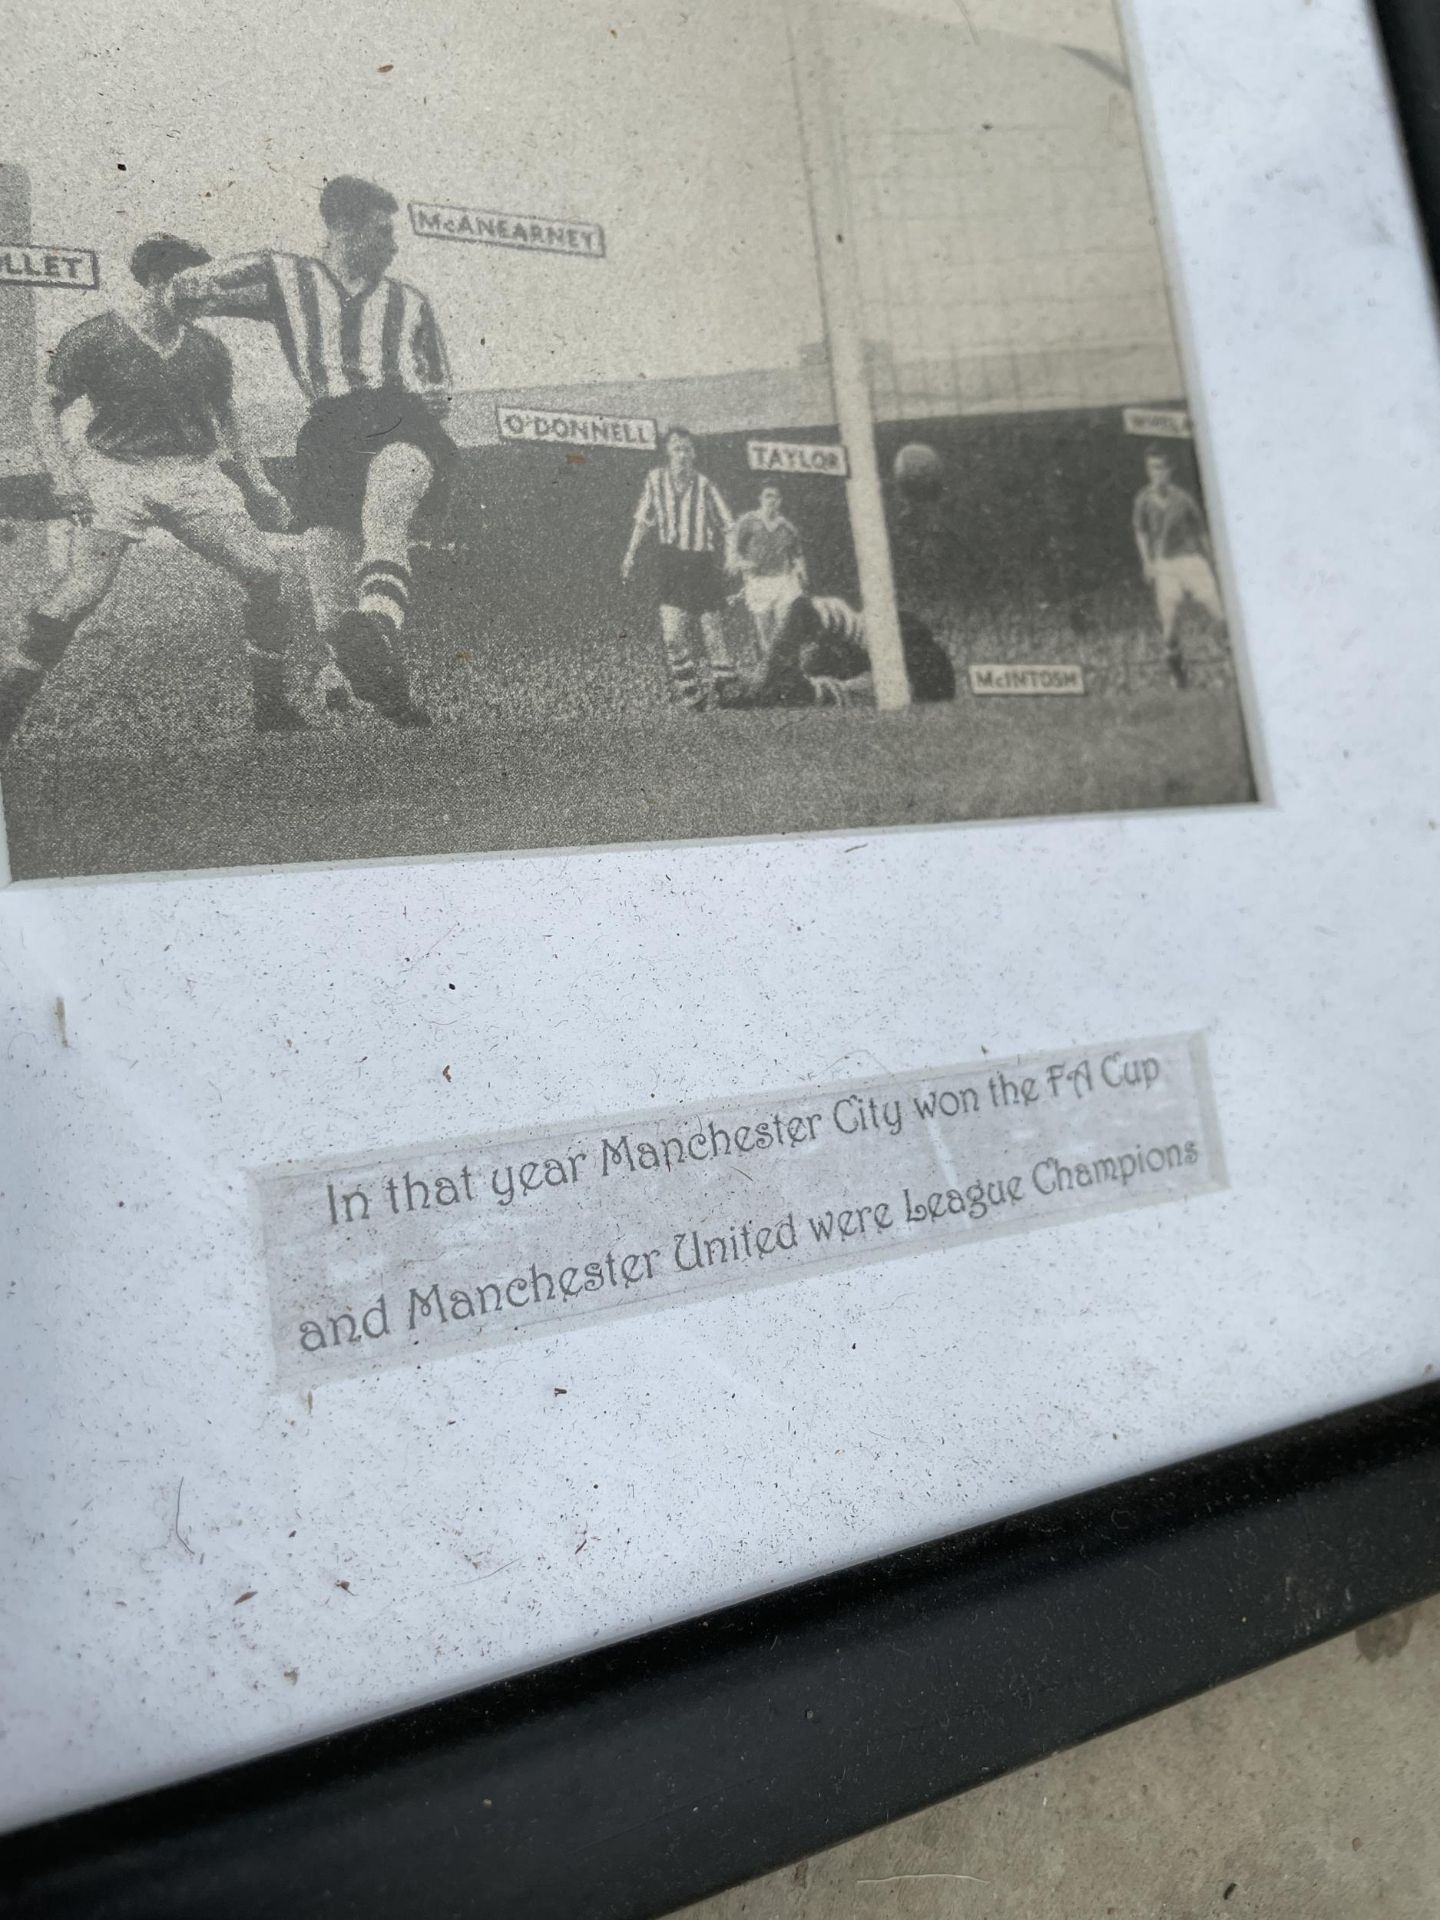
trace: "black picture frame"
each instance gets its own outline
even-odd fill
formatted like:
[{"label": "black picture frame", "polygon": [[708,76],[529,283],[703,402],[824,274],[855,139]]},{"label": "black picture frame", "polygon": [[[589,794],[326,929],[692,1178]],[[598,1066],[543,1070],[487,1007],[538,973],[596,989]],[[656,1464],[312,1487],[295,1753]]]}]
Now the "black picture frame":
[{"label": "black picture frame", "polygon": [[[897,1554],[259,1760],[0,1839],[0,1913],[18,1920],[252,1920],[305,1913],[368,1920],[421,1912],[431,1920],[647,1920],[1252,1670],[1440,1590],[1440,1383],[1433,1383]],[[1435,0],[1373,0],[1433,265],[1440,268],[1440,7]]]},{"label": "black picture frame", "polygon": [[1440,1589],[1440,1382],[1000,1521],[178,1786],[25,1830],[0,1844],[0,1910],[15,1920],[252,1920],[296,1913],[374,1920],[421,1912],[431,1920],[647,1920],[1275,1660]]},{"label": "black picture frame", "polygon": [[1434,276],[1440,284],[1440,7],[1432,0],[1371,0],[1390,76],[1391,88]]}]

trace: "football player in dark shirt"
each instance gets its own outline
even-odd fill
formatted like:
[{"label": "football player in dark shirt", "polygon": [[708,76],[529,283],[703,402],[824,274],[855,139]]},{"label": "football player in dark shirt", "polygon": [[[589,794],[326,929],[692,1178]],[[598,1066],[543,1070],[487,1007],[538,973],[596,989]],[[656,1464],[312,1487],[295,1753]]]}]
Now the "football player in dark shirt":
[{"label": "football player in dark shirt", "polygon": [[1223,634],[1227,622],[1214,570],[1210,540],[1201,509],[1192,495],[1174,482],[1172,460],[1162,447],[1150,446],[1145,453],[1147,484],[1135,498],[1132,517],[1134,534],[1144,580],[1154,591],[1164,644],[1172,676],[1180,688],[1187,686],[1188,674],[1179,643],[1178,616],[1187,598],[1195,602]]},{"label": "football player in dark shirt", "polygon": [[782,511],[783,501],[779,485],[770,482],[761,487],[757,508],[740,516],[733,533],[733,551],[736,568],[743,578],[742,594],[754,625],[758,657],[762,664],[767,659],[793,600],[807,588],[808,578],[802,542],[798,530]]},{"label": "football player in dark shirt", "polygon": [[[129,266],[143,293],[133,312],[103,311],[65,333],[50,358],[47,386],[35,409],[36,440],[59,506],[74,520],[68,568],[29,613],[18,662],[0,677],[0,747],[13,736],[47,672],[59,662],[78,627],[109,593],[128,549],[156,526],[241,582],[245,595],[243,621],[252,680],[255,725],[265,731],[304,731],[306,724],[282,690],[287,633],[281,605],[280,566],[247,508],[246,496],[221,468],[222,452],[243,475],[252,503],[278,526],[284,524],[286,505],[239,434],[231,403],[232,375],[229,353],[215,335],[177,320],[163,296],[174,273],[208,258],[203,249],[170,235],[157,235],[136,247]],[[82,444],[73,451],[60,424],[68,409],[83,400],[90,410]]]}]

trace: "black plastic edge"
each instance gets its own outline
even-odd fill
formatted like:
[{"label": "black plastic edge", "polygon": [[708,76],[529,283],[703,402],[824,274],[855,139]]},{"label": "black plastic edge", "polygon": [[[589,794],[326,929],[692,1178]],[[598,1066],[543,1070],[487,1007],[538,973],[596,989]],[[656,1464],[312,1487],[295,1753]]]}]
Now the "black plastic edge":
[{"label": "black plastic edge", "polygon": [[1435,279],[1440,286],[1440,0],[1371,0],[1390,74],[1391,86]]},{"label": "black plastic edge", "polygon": [[0,1912],[49,1920],[161,1920],[307,1914],[374,1920],[415,1912],[434,1920],[646,1920],[1123,1723],[1440,1590],[1440,1384],[1363,1406],[835,1574],[259,1761],[19,1833],[0,1843]]}]

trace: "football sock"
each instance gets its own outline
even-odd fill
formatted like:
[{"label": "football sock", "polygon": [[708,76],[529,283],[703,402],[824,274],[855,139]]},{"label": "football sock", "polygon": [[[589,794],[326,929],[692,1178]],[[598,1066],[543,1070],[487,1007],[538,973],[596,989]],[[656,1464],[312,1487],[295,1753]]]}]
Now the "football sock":
[{"label": "football sock", "polygon": [[394,560],[377,558],[363,562],[360,572],[358,604],[360,612],[372,618],[383,621],[392,635],[398,635],[404,625],[409,608],[411,577],[408,567]]},{"label": "football sock", "polygon": [[285,650],[286,635],[279,579],[274,579],[247,587],[242,619],[244,635],[249,648],[278,655]]},{"label": "football sock", "polygon": [[692,708],[700,708],[705,703],[705,690],[695,661],[690,656],[678,657],[672,654],[668,661],[669,673],[674,697],[680,705]]}]

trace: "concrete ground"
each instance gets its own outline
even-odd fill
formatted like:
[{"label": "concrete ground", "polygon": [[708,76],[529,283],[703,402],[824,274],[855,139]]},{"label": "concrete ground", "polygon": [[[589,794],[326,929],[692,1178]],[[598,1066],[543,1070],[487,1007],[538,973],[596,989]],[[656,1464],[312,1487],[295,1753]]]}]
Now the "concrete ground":
[{"label": "concrete ground", "polygon": [[1193,1920],[1212,1915],[1237,1920],[1433,1920],[1440,1916],[1440,1604],[1439,1597],[1254,1675],[685,1911],[685,1920]]}]

